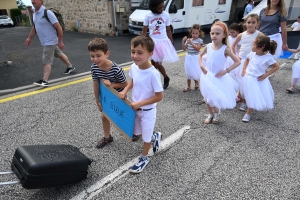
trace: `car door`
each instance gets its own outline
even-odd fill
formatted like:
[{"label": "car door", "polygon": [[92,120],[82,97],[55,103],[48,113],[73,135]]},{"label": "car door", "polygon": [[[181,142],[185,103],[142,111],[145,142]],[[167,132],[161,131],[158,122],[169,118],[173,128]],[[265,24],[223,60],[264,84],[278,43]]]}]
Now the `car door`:
[{"label": "car door", "polygon": [[184,23],[185,17],[185,11],[184,6],[185,8],[184,1],[185,0],[172,0],[172,1],[169,8],[170,22],[174,30],[175,33],[176,31],[176,29],[180,29],[184,27],[185,21]]}]

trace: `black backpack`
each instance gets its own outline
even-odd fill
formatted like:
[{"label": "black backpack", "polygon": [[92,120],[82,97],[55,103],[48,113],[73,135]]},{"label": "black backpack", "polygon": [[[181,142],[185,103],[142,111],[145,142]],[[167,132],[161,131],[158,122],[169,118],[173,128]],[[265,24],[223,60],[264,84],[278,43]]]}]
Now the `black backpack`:
[{"label": "black backpack", "polygon": [[54,8],[49,8],[51,9],[45,9],[44,12],[44,16],[47,21],[50,22],[50,21],[47,14],[47,10],[51,10],[54,14],[58,20],[58,21],[61,26],[63,31],[65,30],[65,24],[63,20],[63,18],[61,14],[58,10]]}]

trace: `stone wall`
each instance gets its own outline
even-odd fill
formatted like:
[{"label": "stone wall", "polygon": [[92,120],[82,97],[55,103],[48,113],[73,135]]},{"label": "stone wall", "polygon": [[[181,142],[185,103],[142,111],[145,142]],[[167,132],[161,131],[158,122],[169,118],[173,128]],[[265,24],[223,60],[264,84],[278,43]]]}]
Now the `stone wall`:
[{"label": "stone wall", "polygon": [[[76,21],[80,21],[80,27],[77,29],[82,32],[86,32],[104,34],[111,34],[117,30],[121,33],[121,29],[124,30],[128,30],[128,20],[129,16],[132,12],[130,9],[129,1],[125,0],[115,0],[115,5],[119,4],[125,6],[125,12],[121,16],[122,26],[120,23],[120,13],[116,13],[114,18],[113,5],[113,1],[101,0],[44,0],[44,5],[48,8],[52,7],[58,9],[63,16],[67,31],[76,28]],[[114,29],[115,24],[114,23],[116,20],[116,28]]]}]

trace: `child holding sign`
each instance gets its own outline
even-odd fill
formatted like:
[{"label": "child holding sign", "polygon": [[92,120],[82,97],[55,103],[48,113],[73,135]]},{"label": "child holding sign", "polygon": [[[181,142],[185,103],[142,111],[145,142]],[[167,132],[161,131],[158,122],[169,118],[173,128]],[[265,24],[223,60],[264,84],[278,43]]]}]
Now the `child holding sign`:
[{"label": "child holding sign", "polygon": [[152,143],[154,153],[158,151],[160,145],[161,133],[157,132],[153,132],[156,119],[156,103],[162,100],[163,96],[163,88],[161,82],[159,73],[154,66],[149,63],[149,60],[153,54],[154,48],[154,42],[150,37],[144,36],[137,36],[131,40],[131,57],[134,62],[131,66],[129,74],[132,80],[129,83],[119,95],[120,98],[125,99],[127,95],[128,91],[132,89],[132,101],[131,105],[132,109],[136,110],[136,113],[133,139],[142,136],[144,143],[142,153],[137,162],[130,170],[131,173],[140,173],[145,168],[149,161],[148,152]]},{"label": "child holding sign", "polygon": [[[93,38],[89,43],[88,48],[91,59],[94,63],[91,67],[91,71],[93,82],[93,87],[96,103],[100,112],[102,112],[102,105],[99,100],[99,84],[98,79],[102,77],[104,85],[113,87],[116,91],[120,92],[127,86],[127,82],[126,77],[122,68],[115,63],[108,59],[110,52],[109,52],[107,43],[104,39],[100,38]],[[113,141],[113,137],[110,134],[110,121],[106,118],[104,114],[102,113],[102,123],[104,131],[104,137],[97,143],[96,147],[101,148]]]}]

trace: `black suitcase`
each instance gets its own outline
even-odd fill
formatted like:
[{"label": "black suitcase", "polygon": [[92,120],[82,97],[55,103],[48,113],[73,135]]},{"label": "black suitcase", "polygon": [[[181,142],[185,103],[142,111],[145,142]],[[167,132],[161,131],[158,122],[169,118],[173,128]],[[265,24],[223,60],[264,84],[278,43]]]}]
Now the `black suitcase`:
[{"label": "black suitcase", "polygon": [[[33,146],[22,146],[16,149],[11,165],[11,168],[14,174],[16,174],[19,179],[22,186],[27,189],[34,189],[51,187],[74,183],[78,182],[86,178],[88,174],[88,168],[92,161],[80,152],[78,148],[70,145],[35,145]],[[11,182],[12,184],[16,184],[15,182]]]}]

